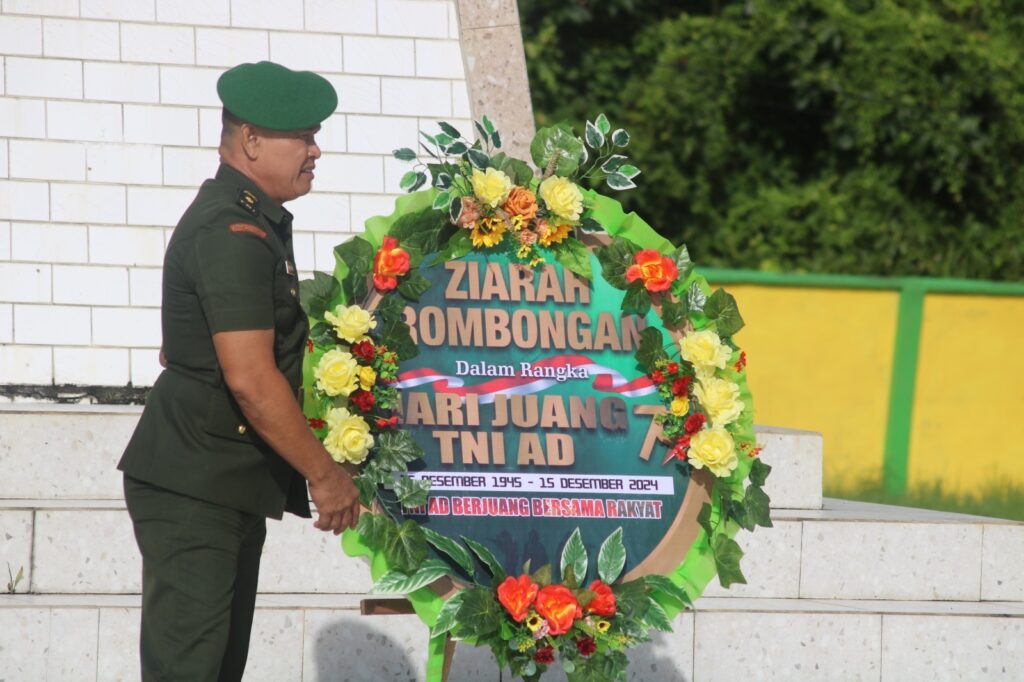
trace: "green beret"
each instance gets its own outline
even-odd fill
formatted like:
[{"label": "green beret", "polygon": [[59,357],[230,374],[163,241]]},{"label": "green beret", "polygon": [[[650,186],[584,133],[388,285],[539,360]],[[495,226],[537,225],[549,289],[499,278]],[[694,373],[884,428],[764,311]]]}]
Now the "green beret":
[{"label": "green beret", "polygon": [[263,128],[286,131],[309,128],[321,123],[335,111],[338,101],[336,90],[326,79],[310,71],[293,71],[281,65],[267,61],[256,63],[244,63],[230,69],[221,75],[217,83],[217,93],[226,110],[241,120]]}]

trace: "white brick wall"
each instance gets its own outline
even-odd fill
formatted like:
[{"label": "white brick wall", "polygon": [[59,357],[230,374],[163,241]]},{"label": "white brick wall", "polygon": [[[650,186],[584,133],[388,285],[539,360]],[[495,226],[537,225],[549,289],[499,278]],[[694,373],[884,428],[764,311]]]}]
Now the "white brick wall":
[{"label": "white brick wall", "polygon": [[318,163],[314,192],[287,205],[296,216],[294,244],[299,271],[334,269],[333,247],[372,215],[391,212],[401,176],[409,166],[391,159],[391,149],[416,145],[418,129],[441,118],[460,125],[470,114],[453,0],[0,0],[0,383],[150,386],[159,373],[161,267],[168,237],[199,184],[216,172],[221,112],[214,85],[224,69],[241,62],[269,59],[325,75],[339,92],[339,107],[317,137],[324,154]]}]

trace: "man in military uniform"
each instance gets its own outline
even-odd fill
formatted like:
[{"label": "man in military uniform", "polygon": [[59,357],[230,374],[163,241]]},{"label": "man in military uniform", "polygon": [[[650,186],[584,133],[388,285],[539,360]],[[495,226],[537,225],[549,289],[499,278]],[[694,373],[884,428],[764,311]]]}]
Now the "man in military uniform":
[{"label": "man in military uniform", "polygon": [[298,402],[308,323],[300,305],[292,245],[292,215],[281,205],[309,192],[320,153],[313,136],[337,105],[337,94],[327,80],[310,72],[295,72],[271,62],[238,65],[221,75],[216,88],[224,106],[219,170],[203,186],[176,226],[164,260],[162,321],[164,370],[154,385],[137,428],[118,467],[124,472],[125,497],[143,560],[141,651],[143,681],[236,681],[242,678],[248,649],[266,517],[280,519],[285,511],[310,518],[306,481],[318,513],[316,528],[337,533],[354,525],[359,513],[358,494],[349,474],[337,465],[309,429]]}]

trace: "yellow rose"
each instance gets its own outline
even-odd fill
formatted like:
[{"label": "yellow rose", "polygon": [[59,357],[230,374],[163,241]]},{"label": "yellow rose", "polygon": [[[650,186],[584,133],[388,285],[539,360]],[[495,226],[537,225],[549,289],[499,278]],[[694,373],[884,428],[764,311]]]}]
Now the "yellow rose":
[{"label": "yellow rose", "polygon": [[700,431],[692,437],[688,454],[689,461],[697,470],[706,467],[716,476],[721,477],[729,475],[738,465],[734,441],[723,426],[713,426]]},{"label": "yellow rose", "polygon": [[724,426],[736,420],[744,409],[744,405],[740,398],[740,388],[736,383],[724,379],[713,377],[702,378],[694,390],[694,394],[709,416],[713,425],[718,426]]},{"label": "yellow rose", "polygon": [[481,203],[495,208],[504,203],[508,197],[513,185],[511,179],[502,171],[492,168],[488,168],[483,172],[474,168],[471,177],[471,182],[474,194]]},{"label": "yellow rose", "polygon": [[683,396],[678,396],[673,399],[670,408],[672,414],[678,416],[685,416],[689,411],[689,401],[687,397]]},{"label": "yellow rose", "polygon": [[732,350],[722,342],[717,334],[710,330],[689,332],[680,342],[681,357],[694,366],[698,379],[712,376],[716,368],[721,369],[725,367],[732,354]]},{"label": "yellow rose", "polygon": [[539,194],[549,210],[556,215],[566,220],[574,222],[578,220],[582,211],[583,198],[581,192],[577,186],[566,178],[557,176],[550,176],[541,183],[539,189]]},{"label": "yellow rose", "polygon": [[333,312],[327,311],[324,316],[326,321],[333,325],[339,337],[351,343],[355,343],[363,338],[369,330],[376,328],[376,320],[369,312],[356,305],[348,306],[338,305]]},{"label": "yellow rose", "polygon": [[327,414],[325,419],[329,430],[324,440],[324,445],[335,461],[358,464],[364,461],[370,449],[374,444],[374,439],[370,432],[370,427],[364,419],[351,413],[345,408],[333,408]]},{"label": "yellow rose", "polygon": [[324,353],[314,371],[317,388],[329,396],[348,396],[356,389],[358,368],[355,358],[349,353],[336,348]]},{"label": "yellow rose", "polygon": [[366,366],[359,367],[358,377],[361,390],[367,391],[371,390],[377,378],[377,374],[372,367]]}]

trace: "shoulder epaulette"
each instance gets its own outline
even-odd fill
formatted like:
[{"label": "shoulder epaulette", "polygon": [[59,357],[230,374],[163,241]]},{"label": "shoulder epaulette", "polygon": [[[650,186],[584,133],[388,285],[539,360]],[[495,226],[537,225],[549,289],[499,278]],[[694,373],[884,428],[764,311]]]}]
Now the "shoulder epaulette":
[{"label": "shoulder epaulette", "polygon": [[251,191],[244,189],[239,189],[236,198],[236,203],[243,208],[246,212],[255,217],[259,215],[259,200]]}]

